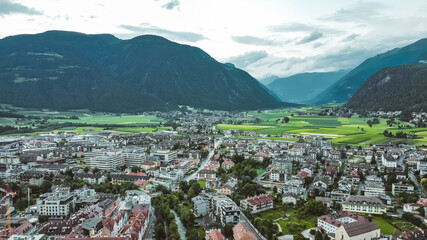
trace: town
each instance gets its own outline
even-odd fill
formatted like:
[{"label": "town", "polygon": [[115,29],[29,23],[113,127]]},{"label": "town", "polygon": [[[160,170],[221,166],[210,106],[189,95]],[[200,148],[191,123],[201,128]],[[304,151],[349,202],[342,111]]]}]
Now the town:
[{"label": "town", "polygon": [[[49,132],[30,135],[11,135],[0,137],[0,170],[2,198],[0,208],[2,229],[0,235],[2,239],[149,239],[246,239],[425,239],[427,219],[425,215],[427,204],[427,151],[414,145],[404,144],[378,144],[369,146],[335,145],[322,134],[297,134],[283,133],[277,139],[255,132],[236,129],[219,130],[216,125],[227,120],[231,115],[216,116],[199,114],[180,117],[179,125],[149,133],[141,132],[126,134],[109,131],[90,132],[81,134],[64,131]],[[259,121],[244,114],[233,114],[239,121],[248,122]]]}]

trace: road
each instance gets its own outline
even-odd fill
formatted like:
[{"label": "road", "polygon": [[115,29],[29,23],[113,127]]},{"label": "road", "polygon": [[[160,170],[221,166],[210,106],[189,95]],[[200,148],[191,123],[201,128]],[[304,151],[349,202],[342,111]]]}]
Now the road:
[{"label": "road", "polygon": [[427,192],[425,190],[420,184],[416,178],[412,171],[409,171],[408,173],[408,177],[413,181],[416,186],[416,190],[417,192],[419,188],[420,189],[423,191],[421,191],[421,195],[422,197],[426,197],[427,196]]},{"label": "road", "polygon": [[209,153],[207,157],[203,160],[202,160],[198,169],[193,173],[183,178],[187,181],[198,178],[197,177],[197,173],[201,170],[209,163],[211,158],[212,158],[214,154],[215,148],[213,148]]},{"label": "road", "polygon": [[241,212],[240,213],[240,217],[242,222],[242,219],[246,222],[249,227],[250,229],[251,227],[251,232],[252,232],[256,235],[257,239],[262,240],[268,240],[263,236],[262,236],[260,232],[256,229],[245,215]]},{"label": "road", "polygon": [[154,234],[156,218],[154,214],[153,215],[154,208],[152,208],[151,211],[150,221],[147,228],[145,235],[145,237],[143,237],[143,239],[152,240],[154,239]]}]

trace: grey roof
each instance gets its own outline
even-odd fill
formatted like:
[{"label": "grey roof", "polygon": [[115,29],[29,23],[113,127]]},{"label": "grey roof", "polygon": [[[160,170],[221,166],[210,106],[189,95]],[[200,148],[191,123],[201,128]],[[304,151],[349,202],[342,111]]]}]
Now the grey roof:
[{"label": "grey roof", "polygon": [[349,236],[350,237],[356,236],[373,231],[379,229],[378,225],[374,222],[369,220],[361,220],[356,222],[355,222],[343,225],[343,226],[345,230]]},{"label": "grey roof", "polygon": [[376,205],[379,207],[385,207],[384,203],[379,199],[375,197],[367,197],[355,196],[351,196],[344,201],[344,204],[361,204],[365,203],[369,205]]},{"label": "grey roof", "polygon": [[82,228],[88,230],[89,230],[93,228],[102,221],[102,218],[98,218],[100,217],[96,218],[92,218],[84,220],[83,225],[82,223]]}]

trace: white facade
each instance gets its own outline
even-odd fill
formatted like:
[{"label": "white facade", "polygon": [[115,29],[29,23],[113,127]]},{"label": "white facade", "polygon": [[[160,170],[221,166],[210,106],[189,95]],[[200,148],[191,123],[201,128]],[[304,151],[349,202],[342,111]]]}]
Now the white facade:
[{"label": "white facade", "polygon": [[71,193],[69,188],[60,188],[55,190],[51,193],[46,193],[41,196],[37,201],[37,211],[39,215],[57,217],[62,218],[70,214],[74,210],[75,204],[75,194]]},{"label": "white facade", "polygon": [[92,168],[97,168],[103,170],[112,171],[110,170],[115,170],[124,164],[124,158],[121,152],[111,152],[98,151],[94,152],[89,152],[85,154],[85,162]]}]

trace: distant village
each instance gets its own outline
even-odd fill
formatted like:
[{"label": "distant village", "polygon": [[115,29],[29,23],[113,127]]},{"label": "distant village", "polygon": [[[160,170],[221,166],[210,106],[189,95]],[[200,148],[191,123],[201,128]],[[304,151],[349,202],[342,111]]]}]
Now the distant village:
[{"label": "distant village", "polygon": [[[366,147],[349,146],[335,147],[321,136],[290,134],[279,135],[283,140],[261,139],[268,136],[259,133],[234,130],[219,131],[214,125],[224,121],[225,117],[186,117],[182,119],[181,127],[169,131],[161,130],[152,134],[142,133],[127,135],[106,131],[84,134],[61,132],[41,134],[34,136],[0,136],[1,220],[0,238],[5,239],[130,239],[204,239],[208,240],[297,239],[427,239],[425,207],[427,207],[427,178],[427,151],[411,145],[377,145]],[[255,218],[280,207],[294,209],[317,218],[316,227],[302,229],[298,233],[279,235],[281,224],[271,219],[271,227],[265,227],[267,223]],[[392,234],[383,232],[374,219],[401,219],[415,226]],[[291,217],[281,211],[278,218],[285,220]],[[169,212],[164,214],[166,204]],[[169,204],[175,202],[178,208]],[[178,211],[179,207],[188,211]]]}]

